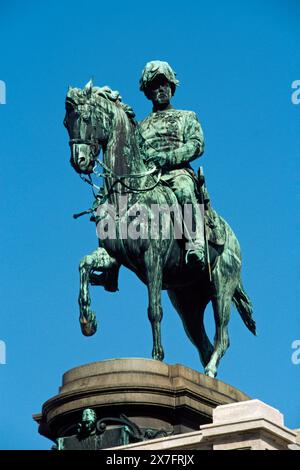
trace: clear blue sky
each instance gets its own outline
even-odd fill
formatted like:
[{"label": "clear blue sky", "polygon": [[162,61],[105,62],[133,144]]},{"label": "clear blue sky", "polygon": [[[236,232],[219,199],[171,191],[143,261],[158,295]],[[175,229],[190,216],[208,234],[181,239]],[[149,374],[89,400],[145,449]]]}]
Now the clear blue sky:
[{"label": "clear blue sky", "polygon": [[[198,1],[131,2],[75,1],[52,2],[1,0],[0,61],[0,77],[7,85],[7,104],[0,105],[1,241],[1,320],[0,337],[7,345],[7,365],[0,365],[0,449],[48,449],[51,443],[39,435],[30,415],[41,410],[42,403],[57,393],[62,374],[72,367],[94,361],[124,357],[151,357],[152,339],[147,314],[146,288],[128,271],[122,268],[119,294],[109,294],[98,288],[92,288],[93,306],[97,312],[100,326],[98,333],[92,338],[82,337],[78,322],[78,264],[81,257],[94,249],[97,242],[94,226],[87,219],[73,220],[71,215],[90,206],[91,196],[87,185],[82,183],[69,164],[68,136],[62,124],[67,85],[82,86],[93,76],[96,85],[108,85],[120,91],[124,100],[134,108],[140,120],[150,111],[150,104],[138,89],[138,79],[145,62],[155,59],[168,60],[177,72],[181,84],[173,101],[176,107],[196,111],[206,136],[206,152],[199,162],[204,166],[213,203],[218,212],[229,222],[240,240],[243,256],[243,278],[245,287],[253,301],[259,336],[255,339],[245,327],[234,308],[230,324],[231,346],[218,369],[220,379],[277,408],[285,415],[286,426],[300,428],[300,365],[293,365],[291,343],[300,337],[299,290],[299,237],[300,107],[291,103],[291,83],[300,78],[300,5],[296,0]],[[189,342],[177,315],[164,294],[163,340],[167,363],[178,363],[202,371],[195,348]],[[208,330],[212,333],[211,309],[207,309]]]}]

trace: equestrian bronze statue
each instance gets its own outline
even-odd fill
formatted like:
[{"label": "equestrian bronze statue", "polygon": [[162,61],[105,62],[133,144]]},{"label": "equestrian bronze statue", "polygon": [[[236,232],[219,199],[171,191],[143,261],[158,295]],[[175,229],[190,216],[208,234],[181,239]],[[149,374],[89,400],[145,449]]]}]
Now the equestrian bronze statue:
[{"label": "equestrian bronze statue", "polygon": [[[80,291],[79,295],[80,323],[83,334],[89,336],[95,334],[97,327],[96,316],[90,307],[89,285],[102,285],[107,291],[116,291],[118,287],[118,272],[122,265],[133,271],[148,288],[148,313],[153,335],[152,359],[163,361],[164,352],[161,340],[161,322],[162,318],[161,291],[166,289],[173,305],[181,317],[185,331],[197,349],[206,374],[215,378],[220,360],[229,346],[228,325],[230,317],[230,306],[234,304],[247,328],[255,335],[256,330],[250,300],[243,288],[241,278],[241,255],[238,240],[226,221],[215,212],[210,203],[202,173],[197,178],[189,163],[203,153],[204,147],[203,133],[197,117],[193,112],[174,109],[170,103],[178,82],[172,69],[166,62],[154,61],[146,65],[140,81],[140,88],[153,103],[153,112],[138,125],[131,108],[123,103],[119,94],[106,87],[96,87],[90,82],[83,88],[69,88],[66,99],[66,113],[64,124],[68,131],[71,151],[71,165],[82,178],[94,187],[91,175],[95,174],[103,180],[103,186],[97,188],[93,206],[89,211],[96,224],[98,236],[98,248],[92,253],[84,257],[80,263]],[[212,302],[216,329],[214,344],[209,339],[204,328],[204,312],[208,302]],[[98,158],[102,149],[103,159]]]}]

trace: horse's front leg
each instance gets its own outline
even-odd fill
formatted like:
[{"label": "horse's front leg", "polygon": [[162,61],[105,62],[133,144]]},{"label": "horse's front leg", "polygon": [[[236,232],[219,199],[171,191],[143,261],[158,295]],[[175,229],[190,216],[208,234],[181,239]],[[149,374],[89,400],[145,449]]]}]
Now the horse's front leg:
[{"label": "horse's front leg", "polygon": [[97,325],[96,314],[90,309],[91,301],[89,290],[90,278],[93,271],[105,271],[111,269],[116,269],[117,263],[115,259],[109,256],[104,248],[97,248],[96,250],[82,259],[79,266],[80,280],[80,290],[78,299],[80,310],[80,315],[79,319],[82,332],[85,336],[91,336],[97,331]]},{"label": "horse's front leg", "polygon": [[163,314],[161,303],[162,274],[161,260],[150,255],[145,257],[146,258],[148,297],[149,301],[148,310],[148,317],[151,323],[153,338],[153,343],[152,358],[158,360],[163,361],[164,357],[164,351],[161,342],[161,322]]}]

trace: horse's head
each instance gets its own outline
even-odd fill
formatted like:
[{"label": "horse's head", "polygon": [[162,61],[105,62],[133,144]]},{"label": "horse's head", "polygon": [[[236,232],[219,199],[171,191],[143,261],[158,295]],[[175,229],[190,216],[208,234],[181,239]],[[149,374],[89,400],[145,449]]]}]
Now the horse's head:
[{"label": "horse's head", "polygon": [[70,162],[77,173],[91,174],[100,150],[101,146],[105,146],[108,140],[110,125],[107,113],[102,113],[101,104],[97,91],[90,80],[83,89],[75,88],[69,88],[66,98],[66,115],[64,120],[64,124],[68,131],[70,140],[71,156]]},{"label": "horse's head", "polygon": [[64,124],[68,131],[70,139],[71,155],[71,164],[78,173],[92,174],[101,146],[107,159],[106,164],[117,174],[128,173],[137,160],[139,165],[142,165],[136,140],[134,113],[131,107],[123,103],[119,91],[113,91],[108,87],[94,87],[91,81],[82,89],[70,87],[66,97],[66,113]]}]

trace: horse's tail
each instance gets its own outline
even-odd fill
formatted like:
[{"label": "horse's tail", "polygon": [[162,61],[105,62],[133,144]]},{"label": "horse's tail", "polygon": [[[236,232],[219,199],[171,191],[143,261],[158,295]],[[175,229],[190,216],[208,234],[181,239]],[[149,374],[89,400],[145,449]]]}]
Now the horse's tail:
[{"label": "horse's tail", "polygon": [[232,299],[234,304],[238,311],[244,323],[251,332],[256,336],[256,324],[252,317],[253,310],[251,302],[249,298],[243,288],[241,280],[240,280],[238,285],[235,291]]}]

